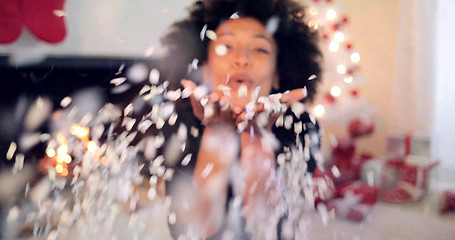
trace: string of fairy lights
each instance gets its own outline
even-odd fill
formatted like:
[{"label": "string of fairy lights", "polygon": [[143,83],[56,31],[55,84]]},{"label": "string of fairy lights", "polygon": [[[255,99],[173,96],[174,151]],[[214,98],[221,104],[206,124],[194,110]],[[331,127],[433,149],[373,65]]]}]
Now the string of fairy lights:
[{"label": "string of fairy lights", "polygon": [[339,5],[335,4],[333,0],[307,0],[307,20],[310,27],[318,31],[320,38],[320,46],[324,56],[325,65],[324,69],[324,82],[319,91],[322,93],[317,99],[312,111],[315,116],[320,119],[324,118],[326,111],[334,102],[338,98],[346,94],[354,95],[353,85],[358,77],[359,64],[360,60],[360,54],[354,49],[352,41],[345,32],[349,20],[347,16],[343,14]]}]

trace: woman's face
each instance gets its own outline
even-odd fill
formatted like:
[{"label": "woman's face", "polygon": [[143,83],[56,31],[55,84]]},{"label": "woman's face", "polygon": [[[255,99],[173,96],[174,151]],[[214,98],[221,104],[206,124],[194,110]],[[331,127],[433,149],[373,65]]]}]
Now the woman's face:
[{"label": "woman's face", "polygon": [[246,17],[245,18],[231,19],[220,25],[215,31],[217,38],[209,43],[207,60],[203,65],[203,73],[204,81],[211,84],[214,89],[221,85],[226,85],[231,88],[231,93],[232,97],[238,97],[239,88],[246,88],[249,97],[254,92],[257,87],[261,87],[258,95],[263,96],[270,94],[272,87],[278,88],[279,82],[276,66],[277,58],[277,49],[275,41],[272,36],[268,33],[264,25],[254,18]]}]

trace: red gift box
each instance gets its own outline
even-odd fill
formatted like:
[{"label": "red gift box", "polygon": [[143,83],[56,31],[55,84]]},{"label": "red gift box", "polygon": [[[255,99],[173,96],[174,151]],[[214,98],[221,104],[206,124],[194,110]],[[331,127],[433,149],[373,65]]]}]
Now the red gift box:
[{"label": "red gift box", "polygon": [[352,193],[354,195],[359,197],[358,202],[364,204],[372,205],[377,202],[378,198],[379,191],[378,187],[374,186],[370,186],[367,184],[361,181],[354,181],[356,182],[352,182],[341,185],[337,187],[337,195],[341,197],[345,197],[348,192]]},{"label": "red gift box", "polygon": [[394,160],[404,160],[408,155],[412,155],[424,157],[430,157],[431,151],[431,145],[430,136],[422,133],[410,133],[406,134],[400,134],[390,135],[387,137],[386,146],[387,159]]},{"label": "red gift box", "polygon": [[363,221],[368,216],[372,209],[372,205],[359,203],[358,204],[357,200],[350,197],[344,197],[346,198],[333,199],[327,203],[327,209],[335,211],[336,216],[340,217],[359,222]]},{"label": "red gift box", "polygon": [[440,213],[447,213],[453,211],[455,211],[455,190],[446,190],[441,194],[440,201]]}]

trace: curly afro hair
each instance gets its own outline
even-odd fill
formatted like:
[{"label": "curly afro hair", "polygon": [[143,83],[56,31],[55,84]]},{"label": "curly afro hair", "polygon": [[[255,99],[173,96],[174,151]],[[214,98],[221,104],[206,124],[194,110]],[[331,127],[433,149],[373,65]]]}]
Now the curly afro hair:
[{"label": "curly afro hair", "polygon": [[[274,90],[278,92],[306,87],[309,95],[304,101],[313,101],[317,86],[320,81],[322,55],[318,47],[318,35],[316,31],[310,28],[304,20],[305,12],[303,6],[291,0],[207,0],[195,2],[189,9],[190,15],[187,19],[174,23],[170,32],[162,38],[162,44],[168,48],[168,54],[162,59],[161,64],[163,72],[171,82],[179,83],[182,78],[188,77],[188,67],[196,58],[200,64],[207,60],[207,48],[210,40],[206,38],[201,39],[200,33],[203,28],[214,30],[235,13],[242,17],[253,17],[266,26],[270,18],[279,18],[278,28],[273,36],[278,47],[277,68],[280,78],[280,89]],[[318,78],[311,80],[307,79],[314,74]]]}]

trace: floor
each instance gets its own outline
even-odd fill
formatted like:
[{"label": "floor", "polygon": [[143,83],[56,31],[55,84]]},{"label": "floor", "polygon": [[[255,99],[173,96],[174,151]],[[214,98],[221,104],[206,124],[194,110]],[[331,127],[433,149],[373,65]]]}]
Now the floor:
[{"label": "floor", "polygon": [[420,203],[406,204],[399,204],[399,205],[380,202],[375,205],[370,215],[364,222],[360,223],[350,221],[343,219],[337,219],[328,222],[327,227],[320,223],[317,216],[313,216],[313,224],[308,239],[321,240],[325,239],[342,240],[428,240],[432,239],[445,240],[455,240],[455,213],[443,215],[439,215],[436,211],[432,202],[434,198]]},{"label": "floor", "polygon": [[[308,234],[303,240],[419,240],[455,240],[455,211],[441,216],[438,212],[438,203],[439,191],[434,190],[430,192],[424,200],[418,203],[394,204],[379,202],[375,205],[365,221],[359,223],[340,218],[330,218],[325,225],[317,213],[309,213],[306,222]],[[168,239],[168,233],[166,212],[159,208],[155,207],[151,207],[143,210],[143,215],[139,214],[135,217],[136,225],[143,222],[144,232],[137,238],[133,238],[130,233],[127,226],[131,226],[131,219],[129,215],[125,214],[120,214],[115,224],[114,232],[116,232],[117,240],[126,239]],[[81,229],[75,224],[67,239],[81,239],[79,234]],[[8,210],[4,208],[3,218],[0,222],[5,221]],[[2,182],[5,183],[5,175],[2,175]],[[5,191],[5,184],[0,184]],[[34,239],[29,237],[21,239]]]}]

